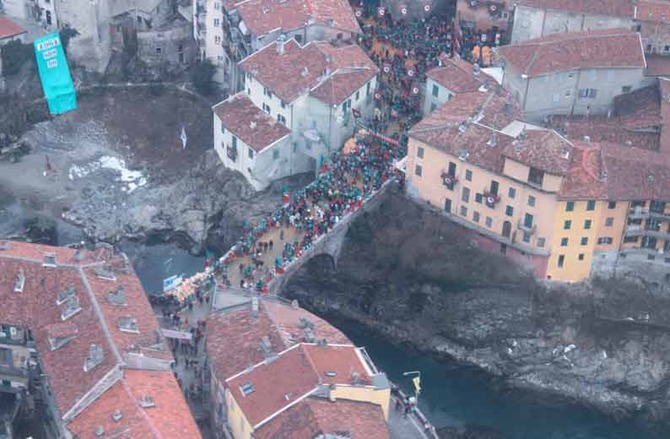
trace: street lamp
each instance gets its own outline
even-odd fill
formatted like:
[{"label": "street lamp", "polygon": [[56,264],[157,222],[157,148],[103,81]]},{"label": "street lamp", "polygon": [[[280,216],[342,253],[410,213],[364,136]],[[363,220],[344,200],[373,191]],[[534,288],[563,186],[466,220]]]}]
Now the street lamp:
[{"label": "street lamp", "polygon": [[412,379],[413,385],[414,383],[415,402],[418,407],[418,399],[421,388],[421,372],[419,371],[406,371],[408,372],[403,372],[403,376],[417,375]]}]

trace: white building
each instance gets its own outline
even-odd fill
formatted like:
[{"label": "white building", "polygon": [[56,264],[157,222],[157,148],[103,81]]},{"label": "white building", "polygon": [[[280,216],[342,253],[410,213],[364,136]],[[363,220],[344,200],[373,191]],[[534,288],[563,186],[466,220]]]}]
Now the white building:
[{"label": "white building", "polygon": [[427,78],[424,92],[423,111],[423,115],[426,116],[438,107],[448,101],[454,96],[459,93],[474,92],[479,90],[483,86],[491,86],[495,85],[495,80],[485,73],[478,67],[466,61],[459,58],[449,58],[445,56],[441,58],[441,66],[432,69],[427,72]]},{"label": "white building", "polygon": [[333,0],[323,1],[299,0],[194,0],[194,37],[199,41],[201,58],[208,58],[218,67],[215,80],[224,83],[234,92],[243,88],[243,79],[237,66],[241,60],[284,35],[287,39],[292,38],[303,45],[309,42],[335,39],[348,40],[361,32],[358,22],[347,0]]},{"label": "white building", "polygon": [[271,181],[290,175],[312,171],[326,161],[331,153],[340,149],[346,140],[353,135],[356,117],[371,118],[378,69],[359,46],[335,44],[327,42],[314,42],[301,46],[294,38],[286,42],[280,39],[243,60],[239,65],[245,76],[245,90],[214,107],[214,132],[215,146],[225,166],[242,172],[257,190],[267,187]]},{"label": "white building", "polygon": [[630,0],[606,0],[600,1],[566,0],[559,2],[548,0],[519,0],[515,2],[511,39],[512,44],[557,33],[578,32],[592,30],[622,28],[633,29],[635,25],[634,18],[634,2]]}]

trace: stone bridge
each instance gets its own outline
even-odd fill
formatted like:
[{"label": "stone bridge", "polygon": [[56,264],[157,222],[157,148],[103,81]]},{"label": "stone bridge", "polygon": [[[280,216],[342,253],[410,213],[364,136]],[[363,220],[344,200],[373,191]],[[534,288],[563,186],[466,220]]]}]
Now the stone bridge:
[{"label": "stone bridge", "polygon": [[323,255],[328,255],[331,259],[334,267],[336,268],[345,238],[350,226],[358,217],[367,212],[376,210],[385,198],[385,195],[394,183],[394,180],[389,180],[377,191],[371,194],[369,198],[364,202],[360,208],[342,218],[333,228],[330,232],[321,236],[314,242],[313,246],[290,264],[286,268],[283,274],[277,274],[268,285],[268,294],[278,295],[293,275],[311,259],[316,256]]}]

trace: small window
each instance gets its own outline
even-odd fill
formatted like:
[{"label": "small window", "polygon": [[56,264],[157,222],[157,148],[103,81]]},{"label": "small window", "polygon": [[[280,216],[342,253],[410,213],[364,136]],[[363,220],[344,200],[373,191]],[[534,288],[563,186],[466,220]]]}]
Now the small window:
[{"label": "small window", "polygon": [[272,113],[271,112],[271,110],[270,106],[265,103],[262,104],[263,111],[264,111],[268,114]]},{"label": "small window", "polygon": [[505,212],[507,216],[512,217],[513,215],[513,207],[508,205],[506,208]]},{"label": "small window", "polygon": [[566,204],[566,211],[570,212],[573,211],[574,211],[574,202],[572,201],[568,201]]},{"label": "small window", "polygon": [[454,176],[452,175],[456,175],[456,164],[453,162],[449,162],[448,169],[448,174]]},{"label": "small window", "polygon": [[613,238],[609,237],[601,237],[599,238],[598,238],[597,242],[599,245],[608,244],[612,244],[613,240]]},{"label": "small window", "polygon": [[544,248],[545,244],[545,238],[543,237],[538,237],[537,240],[537,246],[541,248]]},{"label": "small window", "polygon": [[572,222],[571,220],[565,220],[564,223],[563,229],[566,230],[570,230]]},{"label": "small window", "polygon": [[478,193],[476,194],[475,195],[475,202],[481,204],[483,200],[483,194],[479,193]]},{"label": "small window", "polygon": [[543,183],[544,172],[538,169],[531,167],[529,168],[528,181],[531,184],[536,185],[541,187]]},{"label": "small window", "polygon": [[428,111],[432,112],[437,108],[437,104],[433,103],[431,103],[430,108],[430,110]]},{"label": "small window", "polygon": [[434,84],[432,88],[432,94],[434,97],[438,97],[439,95],[439,89],[438,85]]},{"label": "small window", "polygon": [[584,259],[584,255],[585,257],[584,253],[580,253],[578,256],[578,260],[581,261],[585,260]]},{"label": "small window", "polygon": [[490,228],[492,227],[492,218],[490,217],[486,217],[485,222],[486,226]]},{"label": "small window", "polygon": [[466,181],[472,181],[472,171],[466,169],[465,176]]},{"label": "small window", "polygon": [[282,109],[285,109],[287,105],[285,101],[284,103],[283,99],[280,104]]},{"label": "small window", "polygon": [[612,227],[613,225],[614,218],[612,217],[607,217],[605,222],[605,226],[608,227]]},{"label": "small window", "polygon": [[568,246],[569,239],[566,237],[565,237],[561,239],[561,246],[564,247]]},{"label": "small window", "polygon": [[466,206],[461,206],[460,208],[460,212],[461,216],[467,216],[467,214],[468,210]]},{"label": "small window", "polygon": [[248,157],[249,159],[253,159],[254,157],[254,153],[253,149],[249,148],[248,149]]},{"label": "small window", "polygon": [[225,127],[222,123],[221,125],[221,134],[225,134],[226,132]]},{"label": "small window", "polygon": [[424,156],[424,148],[422,147],[418,147],[417,150],[417,157],[419,158],[423,158]]},{"label": "small window", "polygon": [[552,95],[552,99],[553,103],[559,103],[560,101],[560,95],[559,93],[555,93]]},{"label": "small window", "polygon": [[624,239],[624,243],[637,243],[638,241],[638,237],[636,236],[626,236]]},{"label": "small window", "polygon": [[497,181],[493,180],[492,180],[490,184],[490,192],[495,195],[499,194],[498,193],[499,188],[499,184]]},{"label": "small window", "polygon": [[156,47],[156,54],[161,54],[161,49],[160,47]]},{"label": "small window", "polygon": [[591,211],[595,210],[595,202],[594,200],[591,200],[587,201],[586,209],[587,211]]},{"label": "small window", "polygon": [[419,176],[420,178],[422,175],[422,167],[420,165],[416,165],[415,168],[415,175]]},{"label": "small window", "polygon": [[528,199],[528,205],[532,207],[534,207],[536,202],[536,198],[533,196],[529,196]]},{"label": "small window", "polygon": [[584,229],[591,229],[592,224],[592,220],[588,219],[584,221]]},{"label": "small window", "polygon": [[622,93],[630,93],[632,90],[632,86],[623,86],[622,89]]},{"label": "small window", "polygon": [[280,154],[279,150],[273,150],[273,160],[275,160],[279,159]]},{"label": "small window", "polygon": [[514,199],[516,195],[516,189],[511,187],[510,187],[508,191],[508,194],[509,198]]},{"label": "small window", "polygon": [[558,260],[558,268],[562,268],[564,265],[565,259],[565,255],[559,255]]},{"label": "small window", "polygon": [[361,90],[357,91],[355,95],[355,99],[356,101],[359,100],[360,96],[360,91]]},{"label": "small window", "polygon": [[478,223],[480,220],[480,213],[476,211],[474,211],[473,214],[473,221]]},{"label": "small window", "polygon": [[463,187],[462,194],[462,201],[466,203],[469,202],[470,194],[470,189],[466,187]]},{"label": "small window", "polygon": [[580,243],[581,246],[585,246],[588,245],[588,237],[582,237]]},{"label": "small window", "polygon": [[280,114],[278,114],[277,117],[277,121],[282,124],[285,125],[286,125],[286,120],[284,116]]},{"label": "small window", "polygon": [[523,242],[526,243],[530,243],[531,235],[531,233],[526,231],[524,231],[522,237]]},{"label": "small window", "polygon": [[219,27],[220,23],[220,20],[218,19],[214,19],[213,22],[214,27]]}]

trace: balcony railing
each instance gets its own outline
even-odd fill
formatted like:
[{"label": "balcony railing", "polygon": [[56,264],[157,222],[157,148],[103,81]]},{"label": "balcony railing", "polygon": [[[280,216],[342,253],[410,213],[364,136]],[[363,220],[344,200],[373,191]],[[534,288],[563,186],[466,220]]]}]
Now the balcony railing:
[{"label": "balcony railing", "polygon": [[647,236],[666,240],[670,240],[670,231],[666,231],[645,229],[639,225],[630,225],[626,227],[625,234],[627,236]]},{"label": "balcony railing", "polygon": [[524,221],[519,220],[517,223],[517,229],[532,234],[534,234],[536,230],[536,225],[534,224],[528,225],[523,222]]},{"label": "balcony railing", "polygon": [[661,220],[662,221],[670,221],[670,213],[664,213],[652,211],[650,211],[649,214],[650,217]]},{"label": "balcony railing", "polygon": [[29,378],[29,373],[28,369],[23,369],[17,368],[12,365],[0,364],[0,376],[14,377],[21,378]]},{"label": "balcony railing", "polygon": [[629,217],[633,219],[645,219],[649,217],[649,209],[647,208],[643,208],[638,206],[638,207],[631,208],[629,211]]}]

